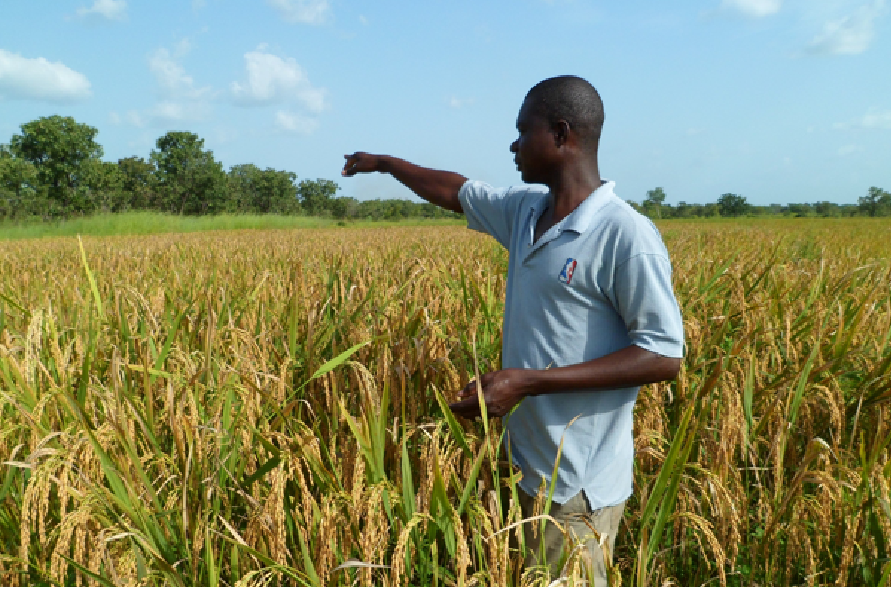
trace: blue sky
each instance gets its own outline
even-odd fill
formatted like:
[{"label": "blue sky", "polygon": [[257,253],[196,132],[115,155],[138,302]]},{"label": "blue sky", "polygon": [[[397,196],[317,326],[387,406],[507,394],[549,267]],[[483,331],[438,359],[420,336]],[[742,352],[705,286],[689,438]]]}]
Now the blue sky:
[{"label": "blue sky", "polygon": [[108,161],[136,154],[147,158],[157,139],[170,129],[195,131],[226,167],[242,163],[293,171],[301,178],[335,178],[343,195],[365,198],[407,197],[410,193],[388,176],[339,177],[343,154],[358,150],[388,153],[431,167],[448,169],[500,186],[520,183],[508,147],[515,137],[515,117],[526,91],[542,78],[573,73],[592,81],[604,99],[606,118],[600,157],[601,175],[616,181],[619,196],[640,202],[657,185],[665,188],[668,202],[714,202],[724,192],[740,193],[754,204],[828,201],[853,203],[873,185],[891,188],[891,0],[685,0],[676,2],[580,0],[442,1],[269,0],[249,2],[218,0],[3,0],[0,4],[0,142],[7,142],[24,122],[56,113],[96,127]]}]

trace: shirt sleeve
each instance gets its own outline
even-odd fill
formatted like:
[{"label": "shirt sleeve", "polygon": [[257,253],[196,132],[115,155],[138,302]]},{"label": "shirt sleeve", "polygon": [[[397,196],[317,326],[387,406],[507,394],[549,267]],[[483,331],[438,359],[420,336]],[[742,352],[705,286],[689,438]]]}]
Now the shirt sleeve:
[{"label": "shirt sleeve", "polygon": [[665,357],[682,358],[684,342],[683,323],[679,307],[673,292],[670,261],[662,254],[637,254],[618,266],[614,278],[614,293],[617,309],[625,324],[632,344]]},{"label": "shirt sleeve", "polygon": [[489,234],[505,248],[509,249],[513,227],[521,196],[516,190],[508,189],[497,189],[483,182],[477,181],[467,181],[460,190],[458,195],[468,224],[468,228]]}]

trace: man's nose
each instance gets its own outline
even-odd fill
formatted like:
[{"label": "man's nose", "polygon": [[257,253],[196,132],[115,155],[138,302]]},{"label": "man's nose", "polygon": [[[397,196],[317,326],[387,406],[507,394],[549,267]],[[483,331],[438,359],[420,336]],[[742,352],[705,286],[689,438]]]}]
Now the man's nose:
[{"label": "man's nose", "polygon": [[512,153],[517,153],[518,149],[517,148],[518,141],[515,140],[515,141],[511,143],[510,148],[509,148]]}]

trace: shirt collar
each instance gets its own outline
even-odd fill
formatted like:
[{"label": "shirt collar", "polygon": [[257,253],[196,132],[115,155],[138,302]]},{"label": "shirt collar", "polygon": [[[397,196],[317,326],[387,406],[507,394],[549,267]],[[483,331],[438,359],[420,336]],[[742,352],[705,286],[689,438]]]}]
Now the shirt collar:
[{"label": "shirt collar", "polygon": [[[555,230],[558,235],[564,231],[569,230],[581,234],[587,231],[598,211],[602,209],[611,196],[614,196],[613,189],[616,183],[610,180],[604,180],[603,184],[582,201],[568,216],[542,235],[540,245],[546,243],[545,237]],[[551,202],[551,191],[543,193],[533,201],[526,216],[529,245],[533,245],[533,237],[535,233],[535,225],[542,213]]]},{"label": "shirt collar", "polygon": [[593,192],[571,213],[562,221],[562,226],[564,230],[571,230],[580,234],[585,232],[588,228],[598,212],[614,194],[613,189],[616,182],[607,180]]}]

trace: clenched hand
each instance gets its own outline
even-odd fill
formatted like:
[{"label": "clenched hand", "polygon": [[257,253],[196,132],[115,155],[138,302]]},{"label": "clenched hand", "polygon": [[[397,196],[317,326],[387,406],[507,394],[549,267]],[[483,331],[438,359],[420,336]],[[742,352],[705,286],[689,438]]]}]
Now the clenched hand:
[{"label": "clenched hand", "polygon": [[[526,396],[533,393],[529,376],[532,371],[520,369],[508,369],[487,373],[480,377],[479,382],[482,389],[488,415],[501,417],[505,415]],[[472,379],[459,394],[459,401],[448,405],[453,412],[465,418],[474,418],[481,415],[477,389],[477,381]]]},{"label": "clenched hand", "polygon": [[346,161],[342,170],[341,175],[347,177],[351,177],[358,173],[366,173],[380,171],[380,166],[382,157],[364,152],[356,152],[351,155],[344,155]]}]

